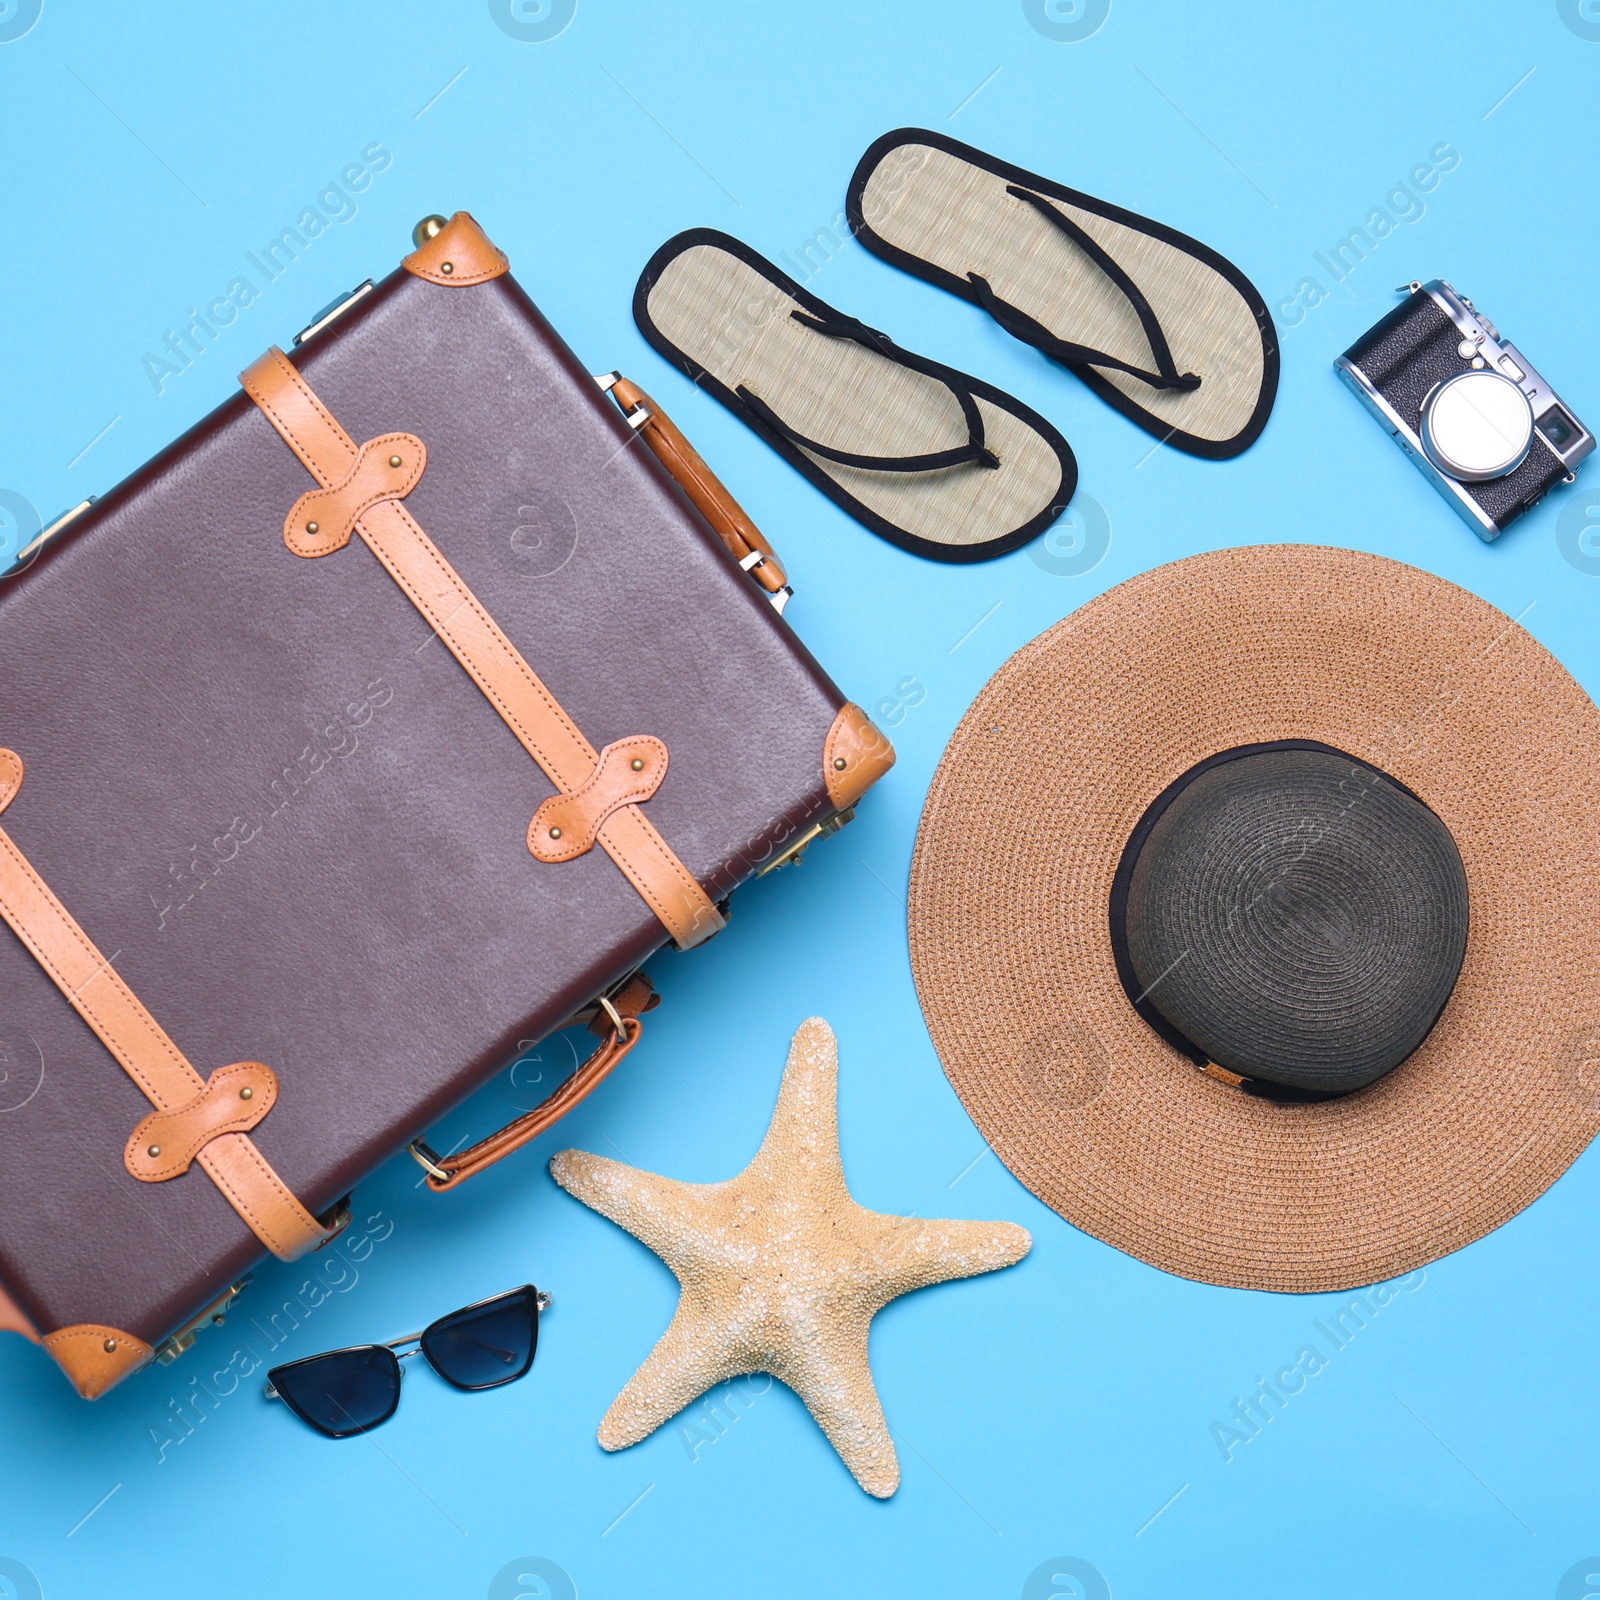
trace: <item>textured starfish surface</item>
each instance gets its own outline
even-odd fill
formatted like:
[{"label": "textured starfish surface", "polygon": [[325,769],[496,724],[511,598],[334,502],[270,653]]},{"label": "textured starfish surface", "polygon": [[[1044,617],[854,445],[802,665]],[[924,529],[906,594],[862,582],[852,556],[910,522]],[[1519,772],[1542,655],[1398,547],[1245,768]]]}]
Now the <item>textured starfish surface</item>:
[{"label": "textured starfish surface", "polygon": [[738,1177],[716,1184],[685,1184],[572,1149],[555,1155],[550,1170],[564,1188],[654,1250],[676,1275],[682,1291],[674,1318],[655,1348],[607,1411],[597,1437],[607,1451],[637,1443],[713,1386],[739,1376],[768,1372],[797,1392],[864,1491],[883,1499],[895,1493],[900,1469],[867,1361],[870,1320],[889,1300],[916,1288],[990,1271],[1018,1262],[1032,1246],[1026,1230],[1008,1222],[922,1220],[876,1213],[857,1205],[846,1188],[837,1139],[837,1043],[827,1022],[812,1017],[794,1035],[771,1124],[756,1157]]}]

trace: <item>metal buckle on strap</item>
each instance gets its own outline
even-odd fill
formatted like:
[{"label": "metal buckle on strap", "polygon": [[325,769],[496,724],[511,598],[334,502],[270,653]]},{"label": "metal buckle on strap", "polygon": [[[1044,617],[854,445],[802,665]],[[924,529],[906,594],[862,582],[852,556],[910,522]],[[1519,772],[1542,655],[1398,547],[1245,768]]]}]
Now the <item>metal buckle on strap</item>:
[{"label": "metal buckle on strap", "polygon": [[419,1139],[411,1142],[407,1147],[409,1153],[430,1176],[442,1182],[448,1181],[454,1174],[454,1170],[442,1167],[436,1154],[429,1146]]}]

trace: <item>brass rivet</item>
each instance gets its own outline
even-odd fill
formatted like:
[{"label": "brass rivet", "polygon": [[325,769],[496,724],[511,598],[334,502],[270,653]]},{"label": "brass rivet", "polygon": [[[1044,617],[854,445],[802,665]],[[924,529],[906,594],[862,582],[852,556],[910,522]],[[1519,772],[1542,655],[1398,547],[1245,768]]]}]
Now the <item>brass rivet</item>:
[{"label": "brass rivet", "polygon": [[562,836],[562,830],[558,827],[552,827],[549,831],[549,837],[554,840],[559,840]]},{"label": "brass rivet", "polygon": [[239,1098],[244,1101],[250,1101],[253,1097],[253,1088],[249,1086],[245,1086],[240,1089],[239,1094]]},{"label": "brass rivet", "polygon": [[440,270],[442,274],[448,276],[453,274],[453,263],[449,261],[441,262]]},{"label": "brass rivet", "polygon": [[843,757],[838,757],[834,759],[833,765],[836,770],[842,771],[846,769],[848,765],[847,759]]},{"label": "brass rivet", "polygon": [[402,464],[402,458],[398,455],[392,455],[389,459],[389,465],[393,468],[399,468]]},{"label": "brass rivet", "polygon": [[159,1158],[161,1151],[159,1144],[151,1144],[147,1150],[147,1155],[152,1159]]},{"label": "brass rivet", "polygon": [[440,233],[447,224],[447,219],[440,214],[432,214],[420,220],[413,230],[412,236],[414,245],[419,248]]},{"label": "brass rivet", "polygon": [[307,522],[306,528],[307,534],[315,535],[320,531],[319,524],[315,521]]},{"label": "brass rivet", "polygon": [[115,1352],[117,1348],[117,1341],[113,1338],[107,1338],[103,1344],[104,1351],[109,1354]]},{"label": "brass rivet", "polygon": [[645,764],[642,758],[634,758],[630,764],[633,771],[638,772],[643,770]]}]

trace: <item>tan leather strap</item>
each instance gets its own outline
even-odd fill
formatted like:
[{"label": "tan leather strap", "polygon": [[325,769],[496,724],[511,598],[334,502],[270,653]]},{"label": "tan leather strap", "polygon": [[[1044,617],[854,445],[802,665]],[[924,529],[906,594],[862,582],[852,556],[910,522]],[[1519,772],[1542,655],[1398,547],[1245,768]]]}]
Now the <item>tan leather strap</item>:
[{"label": "tan leather strap", "polygon": [[410,1146],[411,1152],[428,1173],[427,1186],[435,1192],[446,1192],[536,1138],[594,1091],[638,1041],[643,1027],[639,1014],[658,1002],[650,982],[642,973],[636,975],[614,996],[609,998],[591,1030],[608,1029],[607,1037],[583,1064],[537,1107],[471,1147],[442,1160],[419,1141]]},{"label": "tan leather strap", "polygon": [[[562,793],[575,794],[591,779],[599,760],[596,751],[404,506],[385,498],[362,512],[355,526],[369,547],[442,639],[533,758]],[[725,921],[708,896],[635,803],[613,810],[598,828],[598,840],[682,949],[693,947],[721,929]],[[244,388],[324,490],[346,482],[360,454],[356,445],[281,351],[273,347],[240,377]]]},{"label": "tan leather strap", "polygon": [[332,553],[346,546],[361,515],[380,501],[406,497],[419,479],[426,465],[426,450],[421,440],[404,432],[371,439],[363,446],[343,479],[333,488],[307,491],[296,501],[285,520],[285,539],[293,553],[308,558]]},{"label": "tan leather strap", "polygon": [[787,573],[766,539],[736,500],[652,398],[634,383],[618,374],[608,391],[625,414],[632,418],[642,405],[647,416],[638,426],[639,434],[746,571],[769,593],[777,594],[787,586]]},{"label": "tan leather strap", "polygon": [[666,775],[670,759],[664,743],[646,735],[616,741],[600,752],[598,764],[589,780],[574,793],[551,796],[537,809],[528,832],[529,850],[540,860],[555,863],[573,859],[591,849],[605,820],[623,806],[651,798]]},{"label": "tan leather strap", "polygon": [[187,1171],[199,1153],[222,1132],[246,1132],[258,1125],[276,1102],[279,1084],[271,1069],[259,1062],[239,1062],[214,1070],[202,1091],[174,1110],[153,1112],[137,1124],[124,1149],[124,1164],[131,1175],[143,1182],[164,1182]]},{"label": "tan leather strap", "polygon": [[[0,829],[0,914],[62,992],[159,1112],[177,1112],[207,1088],[206,1083],[31,866],[9,835]],[[320,1243],[329,1233],[299,1202],[244,1132],[222,1132],[198,1151],[196,1159],[263,1244],[281,1259],[291,1260]],[[4,811],[21,787],[24,764],[14,752],[0,748],[0,812]]]}]

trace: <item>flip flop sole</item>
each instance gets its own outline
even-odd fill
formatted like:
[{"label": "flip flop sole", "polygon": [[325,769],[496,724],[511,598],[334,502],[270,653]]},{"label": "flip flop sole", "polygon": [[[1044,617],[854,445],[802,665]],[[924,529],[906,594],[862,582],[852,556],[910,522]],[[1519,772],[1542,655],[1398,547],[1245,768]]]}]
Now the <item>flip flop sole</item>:
[{"label": "flip flop sole", "polygon": [[1021,169],[931,130],[901,129],[882,136],[864,154],[850,182],[846,208],[851,228],[866,247],[898,267],[976,303],[981,303],[968,275],[978,273],[996,296],[1061,337],[1146,368],[1151,364],[1151,346],[1130,302],[1081,250],[1006,187],[1013,184],[1047,200],[1081,228],[1129,274],[1159,318],[1178,371],[1199,374],[1202,384],[1192,391],[1155,390],[1133,376],[1073,361],[1065,363],[1101,398],[1161,441],[1197,456],[1220,460],[1239,454],[1261,434],[1275,398],[1279,368],[1278,339],[1264,300],[1238,268],[1204,244],[1159,223]]},{"label": "flip flop sole", "polygon": [[985,444],[1001,462],[994,470],[969,463],[919,472],[892,472],[842,465],[798,446],[769,427],[736,391],[755,394],[799,434],[851,454],[896,457],[947,450],[969,436],[960,405],[945,382],[849,340],[831,337],[794,320],[792,311],[834,322],[840,315],[741,242],[716,230],[695,228],[665,242],[646,265],[634,295],[634,320],[654,348],[748,424],[813,483],[868,529],[910,553],[948,562],[971,562],[1000,556],[1031,540],[1063,512],[1076,486],[1078,467],[1068,444],[1048,422],[1015,399],[969,375],[930,364],[936,373],[971,394],[982,420]]}]

